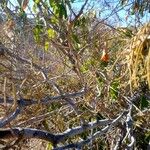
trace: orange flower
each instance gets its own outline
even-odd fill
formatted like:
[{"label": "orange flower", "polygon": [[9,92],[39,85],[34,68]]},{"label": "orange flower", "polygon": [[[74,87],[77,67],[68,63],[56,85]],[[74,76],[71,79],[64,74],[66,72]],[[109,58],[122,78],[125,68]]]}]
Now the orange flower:
[{"label": "orange flower", "polygon": [[110,61],[109,60],[109,55],[108,54],[104,49],[101,57],[101,61],[106,62]]}]

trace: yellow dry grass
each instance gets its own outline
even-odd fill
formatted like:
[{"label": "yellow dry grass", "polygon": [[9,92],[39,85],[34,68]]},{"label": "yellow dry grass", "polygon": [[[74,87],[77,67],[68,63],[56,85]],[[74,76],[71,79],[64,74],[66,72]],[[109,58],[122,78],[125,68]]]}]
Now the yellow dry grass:
[{"label": "yellow dry grass", "polygon": [[128,58],[130,79],[130,84],[132,88],[136,88],[138,87],[140,82],[142,81],[146,81],[150,88],[150,23],[147,23],[147,24],[143,26],[133,38],[130,45],[130,53]]}]

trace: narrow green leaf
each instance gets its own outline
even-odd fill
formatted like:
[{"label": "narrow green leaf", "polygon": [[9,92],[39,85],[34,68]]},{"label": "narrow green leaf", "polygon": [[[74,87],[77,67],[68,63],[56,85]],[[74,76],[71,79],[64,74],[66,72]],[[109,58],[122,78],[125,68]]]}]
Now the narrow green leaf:
[{"label": "narrow green leaf", "polygon": [[80,42],[78,36],[75,34],[73,34],[72,37],[75,42],[79,44],[80,44]]},{"label": "narrow green leaf", "polygon": [[49,43],[50,42],[46,41],[44,47],[45,51],[48,51],[49,47]]},{"label": "narrow green leaf", "polygon": [[59,17],[62,18],[64,17],[66,20],[67,16],[67,11],[63,3],[59,5]]},{"label": "narrow green leaf", "polygon": [[143,109],[148,107],[149,105],[149,103],[147,99],[143,96],[141,97],[140,106],[142,110],[143,110]]},{"label": "narrow green leaf", "polygon": [[46,150],[52,150],[53,148],[52,142],[51,144],[50,141],[47,145]]},{"label": "narrow green leaf", "polygon": [[112,100],[116,100],[118,96],[119,84],[119,83],[115,81],[116,82],[111,83],[110,90],[110,95]]}]

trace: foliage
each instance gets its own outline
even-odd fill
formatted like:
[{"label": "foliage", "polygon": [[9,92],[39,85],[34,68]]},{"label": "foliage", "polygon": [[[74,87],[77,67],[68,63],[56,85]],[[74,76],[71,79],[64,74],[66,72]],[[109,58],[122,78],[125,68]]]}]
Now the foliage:
[{"label": "foliage", "polygon": [[[0,115],[2,119],[0,121],[0,126],[3,130],[0,129],[0,139],[4,149],[15,148],[28,146],[29,150],[31,141],[27,138],[37,138],[46,140],[43,147],[47,149],[66,149],[70,148],[89,149],[115,149],[138,148],[148,148],[149,132],[149,124],[150,120],[149,115],[149,101],[150,95],[149,91],[150,83],[150,76],[149,72],[150,68],[150,46],[149,39],[150,29],[149,22],[140,27],[119,27],[113,22],[109,20],[113,14],[117,14],[119,4],[117,8],[112,10],[110,17],[103,18],[103,11],[106,13],[106,5],[110,10],[109,1],[101,2],[97,3],[98,6],[93,6],[91,1],[86,0],[81,3],[81,7],[74,8],[76,3],[74,0],[34,0],[32,9],[28,0],[18,0],[18,6],[11,10],[13,5],[9,0],[0,2],[1,7],[2,21],[0,25],[0,100]],[[148,10],[147,3],[139,3],[139,1],[133,1],[132,6],[135,13],[144,13]],[[9,141],[8,136],[12,137],[16,137],[13,142]],[[129,1],[121,1],[122,7]],[[99,5],[102,7],[100,12],[96,9]],[[37,142],[38,147],[42,149],[41,145]],[[30,10],[31,16],[28,15]],[[115,19],[120,20],[117,16]]]}]

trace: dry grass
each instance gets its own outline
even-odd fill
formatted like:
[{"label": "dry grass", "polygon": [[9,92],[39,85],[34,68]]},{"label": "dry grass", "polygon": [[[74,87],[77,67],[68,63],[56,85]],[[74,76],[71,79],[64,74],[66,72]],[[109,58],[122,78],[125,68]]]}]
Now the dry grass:
[{"label": "dry grass", "polygon": [[138,87],[141,80],[142,81],[146,81],[150,88],[150,23],[144,25],[139,31],[133,39],[132,39],[130,47],[130,52],[128,60],[129,66],[128,64],[129,68],[130,80],[130,84],[133,89]]}]

